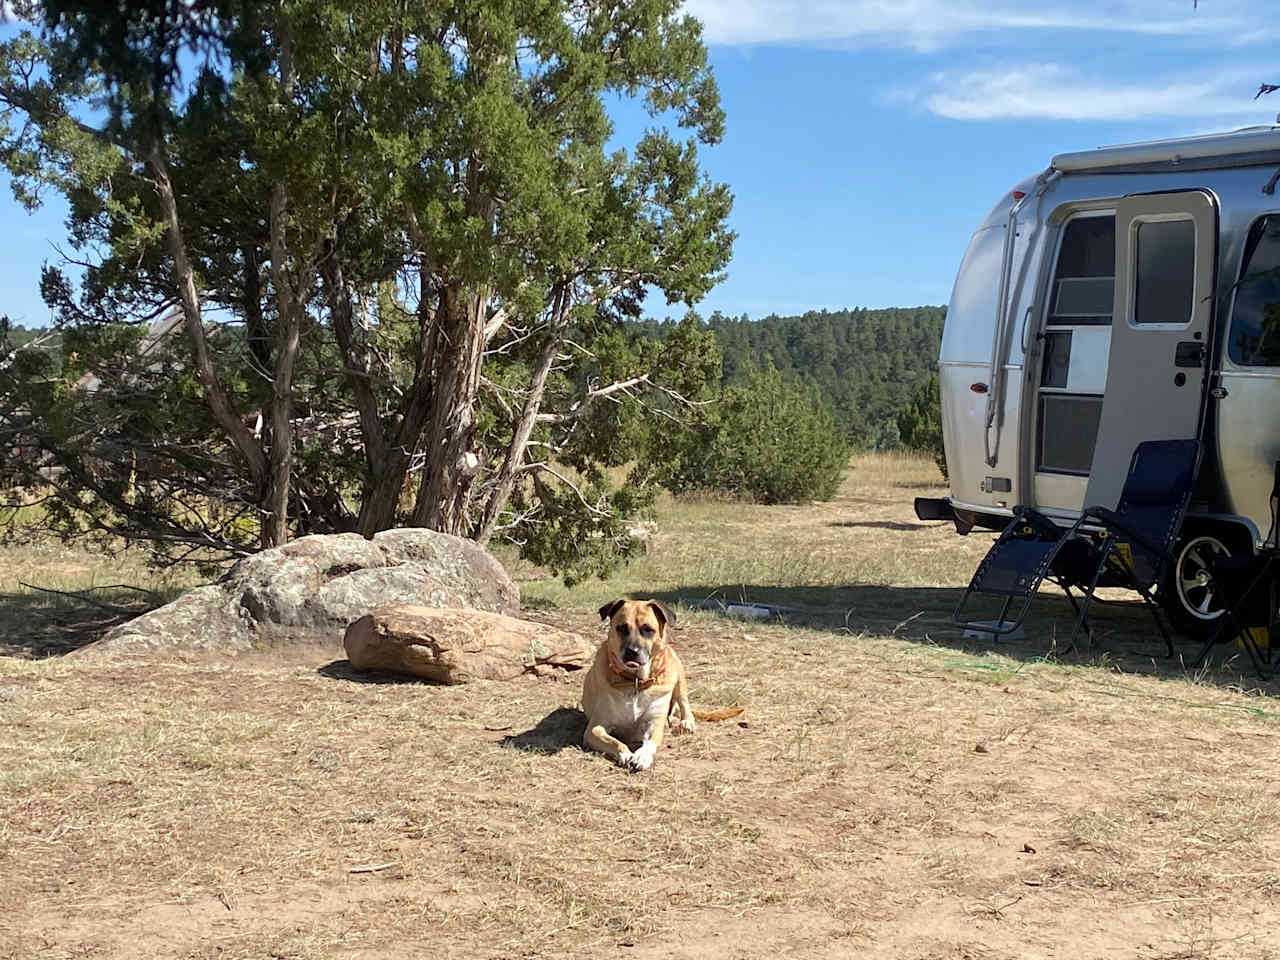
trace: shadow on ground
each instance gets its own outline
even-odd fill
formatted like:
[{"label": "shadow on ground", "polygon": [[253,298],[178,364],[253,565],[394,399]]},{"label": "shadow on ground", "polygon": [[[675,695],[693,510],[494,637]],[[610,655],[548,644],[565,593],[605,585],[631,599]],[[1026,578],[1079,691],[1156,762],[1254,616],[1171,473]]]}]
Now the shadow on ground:
[{"label": "shadow on ground", "polygon": [[536,726],[519,734],[504,737],[501,741],[502,746],[540,754],[551,754],[567,748],[580,748],[586,727],[586,715],[581,711],[573,708],[561,707],[541,719]]},{"label": "shadow on ground", "polygon": [[[1184,678],[1192,674],[1208,682],[1236,686],[1242,682],[1280,692],[1280,681],[1260,682],[1243,650],[1224,643],[1212,650],[1207,667],[1193,672],[1189,666],[1199,654],[1203,640],[1174,634],[1175,656],[1170,658],[1157,626],[1139,598],[1094,604],[1088,613],[1095,632],[1092,646],[1082,631],[1073,649],[1068,650],[1075,614],[1063,594],[1038,594],[1024,623],[1025,639],[969,638],[951,617],[964,592],[964,588],[902,587],[868,585],[781,587],[750,585],[707,586],[656,593],[653,598],[667,603],[703,609],[719,604],[766,604],[784,608],[772,621],[854,637],[861,635],[892,636],[978,655],[994,651],[1017,660],[1106,665],[1128,673]],[[726,622],[751,622],[725,615]],[[979,609],[971,619],[980,619],[987,613]]]},{"label": "shadow on ground", "polygon": [[43,658],[68,654],[98,640],[109,630],[167,602],[173,597],[122,587],[105,587],[94,590],[71,593],[35,590],[18,593],[0,593],[0,656]]},{"label": "shadow on ground", "polygon": [[421,684],[435,686],[441,685],[425,678],[382,670],[356,668],[348,659],[339,659],[323,665],[317,668],[316,673],[326,678],[364,684],[381,685]]},{"label": "shadow on ground", "polygon": [[927,524],[897,521],[876,520],[872,521],[838,521],[830,522],[827,526],[845,528],[874,528],[898,531],[907,531],[927,529],[931,526]]}]

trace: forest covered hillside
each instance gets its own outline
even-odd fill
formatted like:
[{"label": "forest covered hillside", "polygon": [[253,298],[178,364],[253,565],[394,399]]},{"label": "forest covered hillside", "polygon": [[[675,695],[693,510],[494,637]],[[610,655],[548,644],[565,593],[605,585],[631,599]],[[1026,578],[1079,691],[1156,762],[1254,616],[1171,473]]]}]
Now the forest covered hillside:
[{"label": "forest covered hillside", "polygon": [[[935,371],[945,310],[942,306],[809,311],[800,315],[782,317],[772,314],[757,320],[714,313],[700,325],[714,332],[722,351],[722,387],[743,382],[748,366],[772,364],[785,378],[817,388],[849,441],[856,448],[890,450],[899,447],[897,416],[917,389]],[[9,336],[15,347],[41,336],[45,349],[58,353],[59,336],[48,337],[49,331],[14,325]],[[651,318],[635,326],[661,340],[671,325]]]},{"label": "forest covered hillside", "polygon": [[[714,313],[703,325],[714,332],[722,348],[722,386],[741,381],[749,364],[762,365],[769,361],[786,377],[817,386],[851,443],[859,448],[894,449],[899,445],[897,417],[921,383],[935,371],[945,311],[941,305],[882,309],[857,308],[834,311],[811,311],[795,316],[770,315],[758,320]],[[660,338],[664,325],[650,319],[643,326]]]}]

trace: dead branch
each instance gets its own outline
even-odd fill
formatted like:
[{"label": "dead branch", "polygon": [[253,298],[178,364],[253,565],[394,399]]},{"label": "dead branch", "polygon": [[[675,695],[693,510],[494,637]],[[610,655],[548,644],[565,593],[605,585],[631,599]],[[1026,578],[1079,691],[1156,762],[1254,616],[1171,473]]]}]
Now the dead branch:
[{"label": "dead branch", "polygon": [[606,518],[612,518],[613,514],[599,509],[589,502],[578,486],[548,464],[543,463],[539,467],[539,471],[550,474],[574,492],[583,507],[589,512],[599,517]]},{"label": "dead branch", "polygon": [[400,861],[394,861],[381,864],[365,865],[349,868],[349,873],[369,873],[382,871],[393,867],[400,866]]},{"label": "dead branch", "polygon": [[616,382],[608,386],[589,391],[585,396],[573,404],[566,412],[561,414],[541,413],[537,415],[537,421],[541,423],[562,424],[576,420],[585,415],[591,403],[602,398],[611,398],[620,393],[628,394],[632,389],[642,384],[650,384],[650,374],[644,374],[630,379]]}]

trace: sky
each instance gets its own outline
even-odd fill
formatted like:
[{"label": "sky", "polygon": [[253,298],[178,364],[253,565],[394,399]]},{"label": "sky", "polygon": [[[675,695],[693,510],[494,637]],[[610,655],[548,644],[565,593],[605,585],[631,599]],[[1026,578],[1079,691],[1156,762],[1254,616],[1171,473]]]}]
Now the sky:
[{"label": "sky", "polygon": [[[1082,0],[1054,5],[1003,0],[687,0],[686,10],[701,20],[728,121],[724,141],[702,151],[704,169],[715,180],[729,184],[736,198],[730,224],[739,235],[726,278],[696,309],[760,318],[823,309],[945,304],[969,235],[998,199],[1018,181],[1043,169],[1057,152],[1273,123],[1280,109],[1280,92],[1254,101],[1260,82],[1280,83],[1280,18],[1261,0]],[[37,293],[40,264],[57,260],[64,212],[54,204],[31,216],[0,190],[0,312],[31,327],[50,319]],[[619,115],[617,137],[624,144],[641,131],[643,116]],[[658,318],[684,312],[652,297],[647,305]]]}]

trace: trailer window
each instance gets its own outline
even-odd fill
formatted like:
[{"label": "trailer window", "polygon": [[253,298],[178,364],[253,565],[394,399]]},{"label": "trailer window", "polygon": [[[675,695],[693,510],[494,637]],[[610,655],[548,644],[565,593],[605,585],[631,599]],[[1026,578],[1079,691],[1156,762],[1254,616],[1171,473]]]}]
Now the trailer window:
[{"label": "trailer window", "polygon": [[1234,301],[1228,348],[1230,357],[1236,364],[1254,366],[1280,366],[1280,217],[1269,216],[1260,219],[1251,230],[1245,253],[1243,266]]},{"label": "trailer window", "polygon": [[1048,325],[1110,325],[1112,316],[1114,292],[1115,224],[1113,215],[1078,216],[1069,221],[1064,229],[1055,274]]},{"label": "trailer window", "polygon": [[1134,308],[1133,323],[1138,324],[1187,324],[1191,320],[1195,269],[1195,223],[1189,219],[1140,222],[1137,227],[1134,288]]},{"label": "trailer window", "polygon": [[1092,462],[1102,408],[1102,396],[1079,396],[1047,393],[1041,395],[1037,450],[1036,471],[1088,476]]}]

